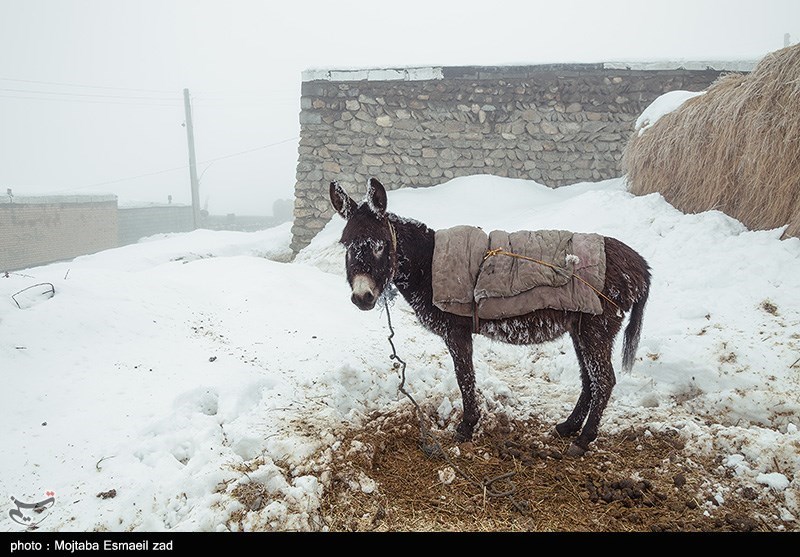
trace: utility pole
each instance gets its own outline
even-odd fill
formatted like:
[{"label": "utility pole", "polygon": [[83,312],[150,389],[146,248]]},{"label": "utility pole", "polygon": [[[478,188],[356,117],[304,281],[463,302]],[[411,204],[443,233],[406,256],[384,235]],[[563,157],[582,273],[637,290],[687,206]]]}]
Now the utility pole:
[{"label": "utility pole", "polygon": [[198,228],[200,210],[199,203],[199,181],[197,175],[192,118],[189,90],[186,87],[183,91],[184,95],[185,113],[189,160],[193,217],[194,229]]}]

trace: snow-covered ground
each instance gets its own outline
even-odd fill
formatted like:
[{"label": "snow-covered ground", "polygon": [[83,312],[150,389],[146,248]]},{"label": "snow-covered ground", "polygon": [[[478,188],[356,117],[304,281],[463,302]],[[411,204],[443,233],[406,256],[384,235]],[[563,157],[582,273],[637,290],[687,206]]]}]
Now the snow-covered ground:
[{"label": "snow-covered ground", "polygon": [[[310,246],[289,263],[290,224],[255,233],[197,231],[149,238],[137,244],[0,276],[0,375],[3,385],[3,450],[0,459],[0,491],[6,496],[0,531],[15,532],[36,521],[43,531],[219,531],[241,505],[231,493],[247,482],[261,482],[268,500],[244,519],[246,529],[310,530],[326,483],[326,450],[338,443],[342,426],[357,426],[370,412],[408,405],[389,357],[384,311],[361,312],[352,304],[344,273],[344,252],[337,242],[344,222],[336,215]],[[637,249],[652,266],[653,280],[637,361],[631,373],[620,375],[601,427],[601,435],[634,426],[678,428],[691,450],[724,455],[723,464],[759,490],[778,490],[784,505],[774,511],[790,522],[800,520],[800,239],[780,240],[781,230],[753,232],[720,212],[684,215],[655,194],[636,198],[627,192],[623,179],[551,189],[529,181],[475,175],[426,189],[406,189],[389,192],[389,211],[441,228],[463,223],[504,230],[555,228],[612,235]],[[531,348],[508,346],[476,338],[475,366],[484,413],[500,411],[521,417],[532,415],[554,424],[571,410],[580,387],[577,365],[568,338]],[[440,339],[422,329],[403,300],[397,300],[392,315],[398,349],[408,366],[406,388],[435,414],[442,429],[456,426],[461,402],[449,355]],[[24,505],[43,501],[47,509],[39,515]],[[358,199],[366,185],[344,185]]]}]

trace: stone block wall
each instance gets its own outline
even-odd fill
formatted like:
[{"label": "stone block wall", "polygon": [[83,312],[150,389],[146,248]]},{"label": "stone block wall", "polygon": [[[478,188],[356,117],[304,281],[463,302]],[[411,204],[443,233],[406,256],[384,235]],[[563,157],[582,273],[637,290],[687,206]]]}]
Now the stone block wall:
[{"label": "stone block wall", "polygon": [[35,198],[3,198],[0,202],[0,272],[17,270],[97,252],[117,246],[118,225],[116,196],[55,196]]},{"label": "stone block wall", "polygon": [[389,189],[432,186],[460,176],[483,174],[528,179],[553,187],[586,181],[597,181],[619,176],[622,154],[639,115],[656,98],[669,90],[703,90],[726,71],[748,71],[753,64],[696,63],[689,65],[570,64],[537,66],[416,68],[392,70],[309,71],[304,74],[301,100],[299,153],[296,177],[292,248],[296,252],[306,246],[333,214],[328,198],[328,183],[337,179],[357,197],[364,193],[368,177],[375,176]]},{"label": "stone block wall", "polygon": [[118,214],[119,223],[118,244],[120,246],[136,243],[139,239],[156,234],[188,232],[194,230],[194,213],[191,205],[162,205],[158,206],[128,207],[120,207]]},{"label": "stone block wall", "polygon": [[176,205],[130,207],[119,208],[115,195],[82,195],[76,196],[0,197],[0,273],[28,268],[58,261],[62,261],[137,242],[140,238],[160,233],[180,233],[194,230],[192,206]]}]

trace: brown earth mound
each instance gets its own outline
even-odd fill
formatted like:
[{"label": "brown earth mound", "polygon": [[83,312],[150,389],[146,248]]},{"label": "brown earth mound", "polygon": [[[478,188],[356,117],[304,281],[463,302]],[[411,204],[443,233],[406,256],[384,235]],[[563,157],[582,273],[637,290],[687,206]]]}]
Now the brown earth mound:
[{"label": "brown earth mound", "polygon": [[653,433],[642,428],[599,438],[592,450],[578,460],[562,456],[570,441],[546,434],[551,428],[535,421],[521,422],[500,418],[487,425],[473,442],[455,445],[445,433],[435,435],[443,452],[430,457],[421,449],[419,423],[410,415],[376,415],[364,428],[349,432],[333,456],[331,481],[321,508],[322,522],[329,531],[590,532],[725,532],[782,531],[792,527],[780,520],[776,509],[781,505],[770,492],[744,485],[716,458],[686,454],[679,432]]}]

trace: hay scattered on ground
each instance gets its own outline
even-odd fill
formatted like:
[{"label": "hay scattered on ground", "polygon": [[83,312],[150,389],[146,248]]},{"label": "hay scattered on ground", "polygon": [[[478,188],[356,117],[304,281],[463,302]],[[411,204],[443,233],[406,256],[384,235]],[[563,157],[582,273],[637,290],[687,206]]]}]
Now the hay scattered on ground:
[{"label": "hay scattered on ground", "polygon": [[800,237],[800,44],[768,54],[749,75],[731,74],[722,77],[709,87],[705,94],[689,99],[676,110],[662,117],[641,135],[635,133],[626,148],[622,163],[633,194],[641,195],[657,192],[682,212],[693,213],[717,209],[739,220],[750,229],[765,230],[787,226],[783,237]]},{"label": "hay scattered on ground", "polygon": [[[418,422],[410,413],[379,415],[361,428],[349,431],[332,457],[330,483],[326,485],[321,514],[325,529],[336,532],[431,532],[744,532],[785,530],[793,527],[776,516],[776,495],[768,490],[758,491],[740,484],[740,478],[721,465],[723,454],[702,455],[687,453],[680,431],[668,428],[660,432],[641,427],[598,438],[591,452],[577,460],[562,456],[571,441],[550,436],[552,424],[542,424],[533,419],[522,421],[494,415],[473,442],[454,445],[445,432],[439,435],[448,457],[426,455],[420,448]],[[498,497],[479,487],[481,483],[495,481],[489,485]],[[455,465],[460,473],[444,473]],[[725,491],[724,504],[715,495]]]}]

